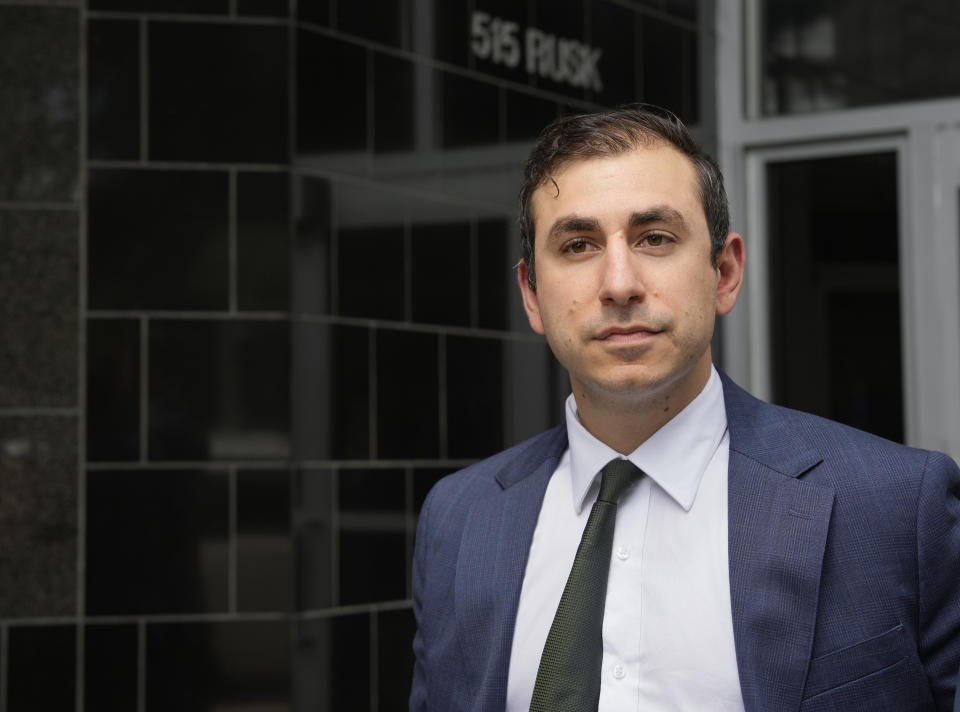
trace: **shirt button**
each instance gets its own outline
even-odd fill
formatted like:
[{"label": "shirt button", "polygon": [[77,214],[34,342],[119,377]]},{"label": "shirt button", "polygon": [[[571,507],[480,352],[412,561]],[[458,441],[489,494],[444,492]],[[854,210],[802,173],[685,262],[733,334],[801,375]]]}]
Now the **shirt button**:
[{"label": "shirt button", "polygon": [[623,561],[627,560],[630,556],[630,551],[628,547],[624,546],[619,546],[616,552],[616,555],[619,560]]},{"label": "shirt button", "polygon": [[624,678],[626,674],[624,667],[620,664],[615,664],[612,669],[612,674],[615,679],[620,680]]}]

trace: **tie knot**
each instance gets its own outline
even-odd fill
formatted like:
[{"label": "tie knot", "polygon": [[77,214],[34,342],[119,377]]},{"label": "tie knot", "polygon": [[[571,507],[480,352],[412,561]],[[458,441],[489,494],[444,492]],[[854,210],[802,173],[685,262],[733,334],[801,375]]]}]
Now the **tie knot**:
[{"label": "tie knot", "polygon": [[600,492],[598,496],[598,500],[615,504],[630,485],[643,475],[642,471],[630,461],[620,458],[616,458],[608,463],[601,471],[601,477]]}]

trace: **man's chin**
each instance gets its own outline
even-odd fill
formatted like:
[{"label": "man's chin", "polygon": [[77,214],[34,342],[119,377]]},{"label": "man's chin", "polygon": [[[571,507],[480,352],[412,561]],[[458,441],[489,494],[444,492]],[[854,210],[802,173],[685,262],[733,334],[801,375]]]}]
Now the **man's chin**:
[{"label": "man's chin", "polygon": [[621,403],[625,405],[644,402],[657,397],[667,390],[671,380],[662,374],[643,372],[616,375],[583,384],[582,390],[593,398],[611,403]]},{"label": "man's chin", "polygon": [[[634,365],[613,370],[598,378],[581,382],[580,391],[599,404],[605,403],[618,409],[645,406],[649,406],[652,401],[665,401],[671,399],[672,394],[687,390],[684,385],[688,382],[692,375],[690,371],[676,372],[664,372],[645,367]],[[577,381],[571,381],[576,389]]]}]

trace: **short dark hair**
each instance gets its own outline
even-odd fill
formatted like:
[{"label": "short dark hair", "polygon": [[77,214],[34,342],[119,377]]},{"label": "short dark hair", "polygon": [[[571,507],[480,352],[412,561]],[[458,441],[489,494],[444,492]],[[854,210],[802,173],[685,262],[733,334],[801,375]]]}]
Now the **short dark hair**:
[{"label": "short dark hair", "polygon": [[711,259],[714,265],[723,249],[729,229],[729,209],[721,172],[716,162],[699,147],[682,121],[668,110],[650,104],[632,104],[599,113],[569,115],[556,119],[541,132],[525,164],[523,184],[519,195],[520,209],[519,219],[522,255],[528,269],[528,282],[532,289],[536,289],[534,250],[535,231],[532,198],[535,191],[547,182],[554,182],[553,174],[566,164],[577,160],[618,155],[662,141],[674,147],[690,159],[696,171],[700,196],[711,238]]}]

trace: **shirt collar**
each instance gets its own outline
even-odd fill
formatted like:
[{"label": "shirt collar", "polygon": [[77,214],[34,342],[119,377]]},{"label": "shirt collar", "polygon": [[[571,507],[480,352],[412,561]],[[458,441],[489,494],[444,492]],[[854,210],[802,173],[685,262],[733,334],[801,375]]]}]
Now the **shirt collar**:
[{"label": "shirt collar", "polygon": [[[627,457],[660,487],[687,512],[693,506],[703,474],[728,428],[721,381],[715,368],[711,367],[711,373],[707,383],[698,395],[680,412],[631,453]],[[622,456],[588,432],[579,419],[572,393],[566,400],[566,418],[571,468],[573,505],[577,513],[581,513],[601,469],[612,459]]]}]

